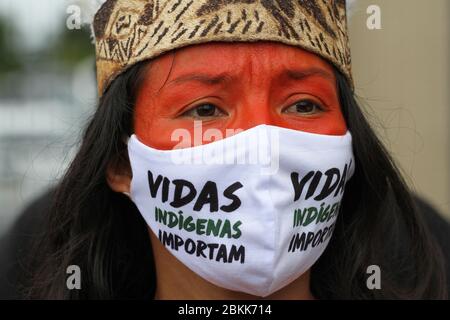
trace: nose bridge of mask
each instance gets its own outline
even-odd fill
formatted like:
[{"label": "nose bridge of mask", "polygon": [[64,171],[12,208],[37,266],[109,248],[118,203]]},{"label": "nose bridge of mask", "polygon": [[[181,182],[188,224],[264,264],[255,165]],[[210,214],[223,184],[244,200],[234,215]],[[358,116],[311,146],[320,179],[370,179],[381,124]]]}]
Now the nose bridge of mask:
[{"label": "nose bridge of mask", "polygon": [[162,150],[153,148],[144,144],[134,135],[126,139],[127,144],[131,143],[134,146],[138,145],[140,153],[145,150],[154,157],[159,160],[170,158],[172,163],[176,165],[191,164],[207,166],[224,165],[229,169],[229,164],[235,164],[239,167],[243,167],[248,166],[257,167],[261,174],[265,175],[276,174],[279,163],[279,128],[274,126],[262,124],[222,139],[214,141],[210,143],[186,148],[178,148],[170,150]]}]

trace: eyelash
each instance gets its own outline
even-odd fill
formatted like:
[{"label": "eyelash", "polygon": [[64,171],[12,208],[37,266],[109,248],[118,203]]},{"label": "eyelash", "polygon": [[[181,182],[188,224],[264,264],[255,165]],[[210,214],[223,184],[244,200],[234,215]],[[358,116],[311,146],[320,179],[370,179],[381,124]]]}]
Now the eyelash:
[{"label": "eyelash", "polygon": [[213,103],[202,103],[192,107],[185,111],[181,114],[182,117],[186,117],[203,118],[201,119],[208,118],[216,117],[214,116],[207,117],[195,116],[189,115],[189,113],[194,112],[203,106],[213,106],[221,113],[225,115],[227,115],[227,112],[226,112],[221,108],[217,106]]},{"label": "eyelash", "polygon": [[[227,112],[226,112],[219,107],[212,103],[202,103],[200,104],[192,107],[185,111],[181,114],[182,117],[186,117],[203,118],[203,119],[217,117],[215,116],[203,116],[205,117],[199,116],[194,116],[188,114],[194,112],[199,108],[203,106],[207,106],[207,105],[215,107],[219,112],[227,116]],[[282,112],[283,113],[290,108],[296,106],[301,103],[307,102],[312,104],[317,108],[319,112],[323,112],[327,110],[327,108],[323,106],[324,105],[311,99],[302,99],[283,109]],[[309,114],[307,114],[305,112],[305,116],[314,114],[317,112]]]},{"label": "eyelash", "polygon": [[306,99],[302,99],[287,107],[282,110],[283,113],[287,112],[285,111],[293,107],[298,107],[296,106],[302,103],[306,103],[311,104],[316,107],[317,111],[315,112],[305,112],[304,115],[306,116],[315,114],[320,112],[325,112],[327,109],[323,104],[318,102],[314,100],[309,98],[304,98]]}]

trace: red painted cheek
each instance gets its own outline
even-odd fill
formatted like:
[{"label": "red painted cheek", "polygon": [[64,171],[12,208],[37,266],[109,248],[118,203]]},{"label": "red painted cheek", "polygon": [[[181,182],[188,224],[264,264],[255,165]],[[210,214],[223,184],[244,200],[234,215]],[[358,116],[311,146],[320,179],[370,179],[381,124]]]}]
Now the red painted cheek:
[{"label": "red painted cheek", "polygon": [[327,135],[334,135],[336,136],[343,135],[348,131],[345,120],[342,115],[340,111],[334,110],[331,111],[329,110],[320,115],[315,118],[314,117],[305,121],[301,121],[298,123],[294,123],[290,122],[286,127],[297,130],[318,134]]},{"label": "red painted cheek", "polygon": [[[203,132],[209,129],[218,129],[221,133],[223,137],[226,137],[226,129],[239,129],[246,130],[258,125],[264,124],[282,127],[295,130],[319,134],[330,135],[344,135],[347,131],[347,127],[344,119],[339,109],[328,111],[315,118],[307,118],[303,120],[296,117],[289,118],[272,113],[266,109],[263,112],[259,107],[256,111],[249,107],[245,112],[241,112],[228,121],[219,120],[211,123],[205,123],[202,128]],[[138,103],[136,107],[135,126],[135,133],[143,143],[157,149],[164,150],[169,150],[174,148],[179,142],[172,140],[172,135],[176,130],[183,129],[187,131],[193,139],[200,136],[194,132],[193,123],[192,119],[176,120],[159,116],[151,106],[144,107],[145,104]],[[202,140],[194,143],[206,144],[211,142],[204,139],[201,135]]]},{"label": "red painted cheek", "polygon": [[177,143],[171,141],[172,134],[175,130],[181,128],[177,122],[162,116],[160,108],[158,105],[158,99],[155,99],[145,92],[149,90],[145,90],[147,85],[145,82],[140,95],[139,94],[136,101],[134,117],[134,131],[140,141],[147,145],[160,150],[171,150]]},{"label": "red painted cheek", "polygon": [[[295,98],[300,100],[313,97],[320,97],[322,100],[321,105],[326,109],[316,115],[309,116],[293,115],[288,115],[281,113],[282,110],[276,109],[272,106],[277,105],[276,101],[272,103],[263,97],[260,99],[257,98],[262,96],[258,92],[267,92],[279,90],[280,89],[263,88],[253,91],[248,89],[245,93],[241,92],[232,97],[232,104],[240,106],[236,114],[227,124],[227,128],[240,129],[246,130],[261,124],[271,125],[301,131],[318,134],[329,135],[344,135],[347,131],[347,125],[341,110],[340,103],[335,89],[329,84],[324,84],[316,80],[307,80],[302,84],[303,92],[308,93]],[[279,83],[279,87],[289,87],[290,84]],[[242,97],[246,92],[245,104],[242,103]],[[287,104],[298,102],[293,100]]]},{"label": "red painted cheek", "polygon": [[[221,132],[224,138],[226,135],[226,129],[239,129],[246,130],[258,125],[264,124],[282,127],[295,130],[319,134],[330,135],[344,135],[347,130],[346,122],[338,105],[331,106],[328,110],[316,116],[304,118],[297,116],[288,116],[275,112],[267,106],[261,106],[260,101],[256,101],[249,100],[247,105],[242,108],[225,119],[219,119],[212,122],[205,122],[203,126],[203,132],[210,128],[217,129]],[[174,148],[178,143],[178,141],[173,141],[172,136],[175,131],[180,129],[184,129],[189,132],[192,138],[195,136],[193,119],[175,119],[165,116],[158,106],[158,100],[150,99],[145,95],[141,95],[136,102],[134,122],[135,126],[135,132],[142,142],[154,148],[162,150],[169,150]],[[205,144],[211,142],[203,139],[200,143]],[[238,98],[230,103],[239,104]]]}]

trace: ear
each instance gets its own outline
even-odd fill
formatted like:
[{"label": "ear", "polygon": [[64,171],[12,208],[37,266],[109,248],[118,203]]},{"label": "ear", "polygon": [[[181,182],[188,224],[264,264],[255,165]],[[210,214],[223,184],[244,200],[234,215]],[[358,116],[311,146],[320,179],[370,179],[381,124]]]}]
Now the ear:
[{"label": "ear", "polygon": [[123,193],[130,193],[130,187],[132,176],[132,174],[130,166],[129,161],[125,161],[123,160],[112,160],[108,165],[106,172],[106,179],[109,186],[114,192]]}]

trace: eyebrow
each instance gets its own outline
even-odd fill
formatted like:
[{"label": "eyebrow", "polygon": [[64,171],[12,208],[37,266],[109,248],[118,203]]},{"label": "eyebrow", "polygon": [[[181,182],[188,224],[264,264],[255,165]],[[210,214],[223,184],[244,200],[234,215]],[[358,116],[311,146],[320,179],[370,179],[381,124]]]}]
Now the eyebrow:
[{"label": "eyebrow", "polygon": [[218,75],[214,75],[198,73],[193,74],[189,74],[181,76],[169,82],[168,85],[176,85],[188,82],[198,82],[207,85],[211,86],[218,85],[223,85],[233,81],[234,77],[227,73],[223,73]]},{"label": "eyebrow", "polygon": [[289,78],[293,80],[303,80],[310,77],[317,76],[321,77],[328,80],[333,81],[335,80],[333,74],[327,71],[320,68],[310,68],[302,70],[292,69],[286,69],[281,72],[279,76],[280,77],[285,78]]},{"label": "eyebrow", "polygon": [[[209,86],[224,85],[231,82],[237,79],[228,73],[224,73],[217,75],[213,75],[201,73],[196,73],[192,74],[183,75],[177,78],[170,81],[167,85],[179,85],[188,82],[198,82]],[[334,81],[334,77],[331,73],[319,68],[309,68],[307,69],[298,70],[296,69],[285,69],[279,74],[277,78],[289,78],[293,80],[303,80],[310,77],[317,76],[321,77],[328,80]]]}]

